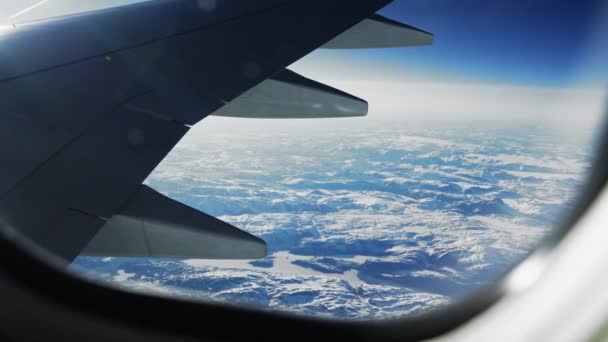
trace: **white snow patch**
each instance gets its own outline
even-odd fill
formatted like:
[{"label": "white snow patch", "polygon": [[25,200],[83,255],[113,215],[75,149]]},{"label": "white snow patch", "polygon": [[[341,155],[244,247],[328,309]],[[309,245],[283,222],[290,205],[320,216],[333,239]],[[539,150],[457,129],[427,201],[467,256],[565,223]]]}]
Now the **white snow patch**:
[{"label": "white snow patch", "polygon": [[120,269],[116,271],[118,272],[117,273],[112,279],[117,282],[123,282],[127,281],[132,278],[137,274],[133,273],[128,273],[123,270],[124,269]]}]

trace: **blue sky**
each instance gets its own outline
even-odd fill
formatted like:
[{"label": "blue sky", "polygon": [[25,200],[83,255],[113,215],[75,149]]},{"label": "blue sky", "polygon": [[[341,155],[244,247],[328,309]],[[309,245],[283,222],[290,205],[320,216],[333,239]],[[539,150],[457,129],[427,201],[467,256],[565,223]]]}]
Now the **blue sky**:
[{"label": "blue sky", "polygon": [[352,63],[377,62],[389,67],[394,71],[402,70],[411,74],[424,74],[431,78],[524,85],[561,86],[577,83],[594,83],[606,81],[608,62],[608,44],[604,43],[598,32],[607,31],[606,22],[608,13],[606,3],[599,0],[565,1],[547,0],[521,0],[517,1],[499,0],[397,0],[380,12],[383,15],[418,27],[435,34],[435,43],[430,47],[352,51],[331,51],[322,53],[327,59],[348,60]]},{"label": "blue sky", "polygon": [[494,0],[490,1],[484,0],[398,0],[381,11],[385,15],[418,26],[435,34],[435,43],[432,49],[411,49],[407,54],[388,50],[383,53],[383,58],[402,63],[410,63],[429,70],[458,74],[465,74],[469,77],[482,80],[496,80],[508,83],[518,83],[559,85],[572,82],[586,57],[589,40],[597,28],[598,21],[607,19],[601,16],[605,2],[600,0],[557,1],[553,0]]}]

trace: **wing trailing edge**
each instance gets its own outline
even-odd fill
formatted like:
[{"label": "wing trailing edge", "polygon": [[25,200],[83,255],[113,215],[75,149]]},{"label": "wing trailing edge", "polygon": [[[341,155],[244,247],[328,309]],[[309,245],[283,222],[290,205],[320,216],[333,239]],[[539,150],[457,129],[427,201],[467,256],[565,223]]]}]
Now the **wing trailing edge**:
[{"label": "wing trailing edge", "polygon": [[266,256],[266,245],[264,241],[229,224],[169,198],[143,184],[140,189],[127,204],[121,212],[111,218],[99,231],[84,249],[80,255],[87,256],[147,257],[174,258],[229,259],[258,259]]},{"label": "wing trailing edge", "polygon": [[431,45],[433,42],[433,34],[409,25],[392,20],[377,14],[375,14],[359,23],[322,46],[322,48],[329,49],[354,49],[377,48],[388,48]]},{"label": "wing trailing edge", "polygon": [[365,116],[368,111],[368,102],[339,90],[304,77],[292,71],[286,69],[267,79],[222,107],[211,115],[220,116],[251,118],[328,118]]}]

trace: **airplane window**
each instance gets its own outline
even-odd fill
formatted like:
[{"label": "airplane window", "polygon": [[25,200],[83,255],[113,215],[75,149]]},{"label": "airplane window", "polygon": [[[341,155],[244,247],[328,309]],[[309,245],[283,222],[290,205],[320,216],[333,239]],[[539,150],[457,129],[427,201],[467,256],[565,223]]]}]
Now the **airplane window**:
[{"label": "airplane window", "polygon": [[[83,277],[125,289],[345,320],[402,317],[444,307],[494,282],[533,251],[571,214],[594,164],[605,112],[608,46],[603,36],[608,22],[608,6],[601,1],[556,2],[544,0],[528,3],[396,0],[385,6],[360,5],[356,0],[348,10],[324,1],[329,22],[307,32],[298,24],[317,11],[293,1],[300,14],[290,23],[274,17],[291,8],[272,1],[182,1],[123,1],[48,1],[0,5],[9,32],[0,36],[7,44],[0,56],[9,62],[0,67],[1,99],[8,115],[0,134],[1,144],[23,148],[0,150],[0,157],[17,165],[0,172],[0,217],[8,228],[66,261],[65,269]],[[44,44],[33,51],[23,46],[39,31],[64,34],[66,41],[93,37],[94,44],[73,45],[72,51],[59,53]],[[129,17],[132,7],[167,24],[144,30],[147,24]],[[13,133],[25,127],[41,141],[27,144]],[[47,53],[46,58],[11,59],[11,46],[16,53]],[[90,33],[69,34],[82,21]],[[86,12],[85,16],[62,21],[61,15]],[[27,21],[53,17],[53,23]],[[112,8],[98,19],[99,8]],[[207,44],[219,52],[200,51]],[[114,25],[103,31],[102,22]]]}]

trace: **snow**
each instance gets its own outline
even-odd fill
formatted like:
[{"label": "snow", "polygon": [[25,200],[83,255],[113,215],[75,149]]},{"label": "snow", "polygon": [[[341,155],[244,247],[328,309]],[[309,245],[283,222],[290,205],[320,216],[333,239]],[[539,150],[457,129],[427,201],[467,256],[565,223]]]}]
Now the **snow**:
[{"label": "snow", "polygon": [[412,127],[407,123],[366,122],[359,127],[318,127],[313,130],[240,132],[199,130],[197,136],[187,137],[152,174],[146,183],[167,195],[221,219],[264,239],[269,247],[269,257],[260,261],[238,260],[157,260],[114,258],[78,258],[72,269],[139,291],[167,294],[301,313],[346,318],[390,317],[408,315],[444,305],[494,279],[533,249],[571,207],[588,171],[591,150],[582,139],[567,139],[550,130],[500,129],[481,127]]}]

